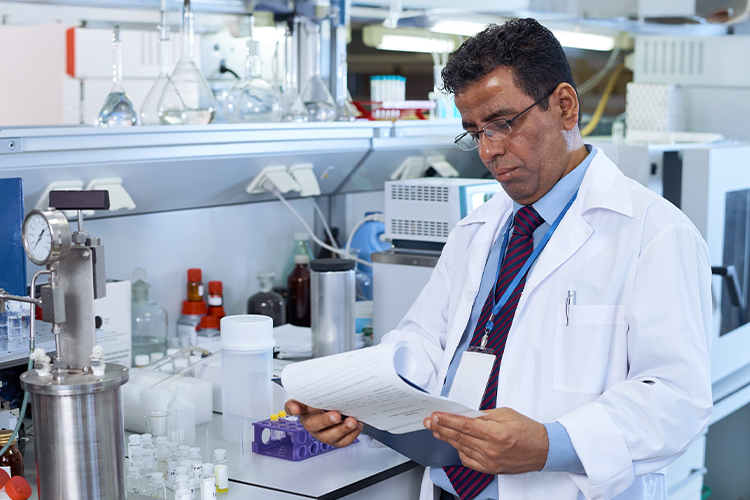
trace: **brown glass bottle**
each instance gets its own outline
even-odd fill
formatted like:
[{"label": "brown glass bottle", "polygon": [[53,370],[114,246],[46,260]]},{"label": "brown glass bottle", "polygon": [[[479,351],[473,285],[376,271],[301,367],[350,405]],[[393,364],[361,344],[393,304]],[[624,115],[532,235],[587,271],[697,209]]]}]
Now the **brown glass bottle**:
[{"label": "brown glass bottle", "polygon": [[311,327],[310,307],[311,309],[310,290],[310,273],[308,265],[310,258],[306,255],[294,255],[295,266],[287,279],[287,283],[289,291],[287,306],[287,322],[293,325],[307,327]]},{"label": "brown glass bottle", "polygon": [[274,327],[280,326],[286,323],[286,302],[280,295],[272,291],[273,281],[275,274],[272,272],[258,273],[258,279],[260,283],[260,291],[249,298],[247,302],[247,314],[256,314],[268,316],[272,318]]},{"label": "brown glass bottle", "polygon": [[187,287],[187,300],[193,302],[202,301],[204,292],[202,278],[202,271],[198,268],[190,268],[187,273],[188,278]]},{"label": "brown glass bottle", "polygon": [[[11,445],[5,453],[5,454],[0,457],[0,467],[10,467],[10,476],[24,476],[24,471],[23,458],[16,444],[16,440],[14,439]],[[12,434],[12,430],[0,430],[0,448],[4,447]]]}]

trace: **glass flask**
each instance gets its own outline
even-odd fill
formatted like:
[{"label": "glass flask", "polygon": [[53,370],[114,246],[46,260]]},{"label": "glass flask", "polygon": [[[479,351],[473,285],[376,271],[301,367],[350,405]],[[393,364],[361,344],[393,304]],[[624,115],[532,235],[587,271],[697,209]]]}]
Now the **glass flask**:
[{"label": "glass flask", "polygon": [[274,327],[280,326],[286,323],[286,305],[284,299],[278,294],[272,291],[274,277],[276,273],[270,272],[265,272],[257,274],[260,286],[260,291],[249,298],[247,304],[247,314],[256,314],[268,316],[272,318]]},{"label": "glass flask", "polygon": [[308,32],[312,32],[309,57],[313,65],[314,71],[308,80],[300,93],[302,101],[307,109],[309,121],[315,121],[320,122],[333,121],[336,117],[336,104],[330,92],[326,86],[320,74],[320,59],[319,48],[320,28],[316,23],[309,22],[305,24],[305,28]]},{"label": "glass flask", "polygon": [[150,286],[145,280],[147,276],[144,270],[138,268],[133,273],[131,312],[132,332],[132,355],[134,363],[137,355],[149,355],[154,352],[165,353],[167,346],[167,336],[168,318],[165,309],[158,304],[150,300],[148,295]]},{"label": "glass flask", "polygon": [[214,94],[205,78],[194,62],[193,51],[193,40],[194,36],[192,7],[190,0],[184,0],[181,38],[182,46],[181,57],[171,77],[172,85],[166,86],[163,90],[159,104],[159,115],[162,123],[168,125],[204,125],[212,122],[215,117],[217,106]]},{"label": "glass flask", "polygon": [[[162,94],[167,86],[174,86],[169,75],[169,62],[170,28],[167,26],[166,13],[163,7],[161,17],[159,51],[160,73],[147,95],[141,109],[140,117],[141,121],[141,125],[163,125],[159,115],[159,105]],[[171,91],[176,94],[176,89],[172,88]]]},{"label": "glass flask", "polygon": [[309,121],[307,109],[301,99],[299,92],[299,67],[298,50],[300,22],[299,18],[295,18],[292,27],[288,26],[285,33],[285,78],[283,84],[283,109],[282,122],[302,123]]},{"label": "glass flask", "polygon": [[99,126],[106,127],[132,126],[138,124],[138,115],[130,99],[127,95],[122,85],[122,58],[120,33],[120,29],[119,25],[115,25],[113,39],[113,87],[99,113],[98,122]]},{"label": "glass flask", "polygon": [[258,42],[250,40],[247,44],[246,53],[246,67],[245,78],[239,82],[230,90],[224,105],[227,122],[234,123],[279,122],[282,114],[280,94],[272,85],[261,77],[261,62]]}]

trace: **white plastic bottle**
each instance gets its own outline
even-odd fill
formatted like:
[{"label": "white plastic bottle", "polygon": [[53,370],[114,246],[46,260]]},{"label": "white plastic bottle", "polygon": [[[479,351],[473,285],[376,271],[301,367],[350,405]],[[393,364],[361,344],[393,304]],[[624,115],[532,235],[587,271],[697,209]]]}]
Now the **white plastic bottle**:
[{"label": "white plastic bottle", "polygon": [[205,463],[202,467],[202,472],[200,477],[201,489],[201,500],[216,500],[216,488],[215,477],[213,471],[213,464],[209,463]]},{"label": "white plastic bottle", "polygon": [[175,396],[168,405],[168,410],[169,414],[168,421],[168,436],[170,440],[182,445],[194,446],[195,442],[195,411],[194,406],[186,395],[184,386],[177,386]]},{"label": "white plastic bottle", "polygon": [[224,492],[228,491],[228,469],[225,449],[214,449],[214,473],[217,492]]}]

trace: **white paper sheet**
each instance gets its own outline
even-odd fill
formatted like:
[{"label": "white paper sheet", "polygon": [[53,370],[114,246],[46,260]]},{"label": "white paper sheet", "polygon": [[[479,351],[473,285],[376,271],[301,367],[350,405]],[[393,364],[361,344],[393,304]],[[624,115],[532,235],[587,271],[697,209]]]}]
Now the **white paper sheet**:
[{"label": "white paper sheet", "polygon": [[284,388],[297,400],[311,407],[338,411],[344,415],[351,416],[382,430],[398,434],[424,429],[422,421],[436,411],[451,413],[471,417],[481,416],[483,413],[444,397],[431,395],[409,385],[401,377],[408,379],[416,367],[416,357],[410,346],[403,341],[334,355],[293,364],[285,368],[281,377]]}]

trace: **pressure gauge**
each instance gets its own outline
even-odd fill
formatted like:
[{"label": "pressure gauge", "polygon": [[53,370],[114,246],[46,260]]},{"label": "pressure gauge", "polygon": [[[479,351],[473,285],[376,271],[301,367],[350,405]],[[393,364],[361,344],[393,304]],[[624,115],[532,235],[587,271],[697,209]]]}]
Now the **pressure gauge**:
[{"label": "pressure gauge", "polygon": [[54,210],[35,210],[28,212],[23,225],[23,243],[26,254],[34,264],[43,265],[54,263],[67,255],[71,245],[71,234],[69,225],[66,218],[61,212]]}]

